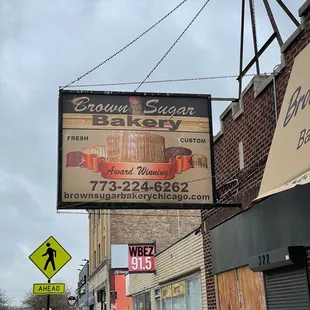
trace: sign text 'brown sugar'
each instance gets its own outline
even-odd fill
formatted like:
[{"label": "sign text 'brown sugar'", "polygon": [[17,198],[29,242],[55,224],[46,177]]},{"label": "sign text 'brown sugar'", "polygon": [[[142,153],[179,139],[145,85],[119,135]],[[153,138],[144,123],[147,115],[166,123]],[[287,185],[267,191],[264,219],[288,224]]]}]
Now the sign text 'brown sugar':
[{"label": "sign text 'brown sugar'", "polygon": [[[98,104],[90,103],[91,101],[89,97],[85,96],[75,98],[71,101],[74,105],[74,112],[92,113],[96,113],[101,114],[105,113],[126,114],[130,111],[128,104],[120,104],[100,103]],[[145,102],[145,108],[142,114],[153,114],[173,116],[192,116],[196,114],[195,108],[191,106],[186,107],[184,106],[179,107],[175,106],[168,106],[163,103],[161,103],[159,99],[151,99]]]}]

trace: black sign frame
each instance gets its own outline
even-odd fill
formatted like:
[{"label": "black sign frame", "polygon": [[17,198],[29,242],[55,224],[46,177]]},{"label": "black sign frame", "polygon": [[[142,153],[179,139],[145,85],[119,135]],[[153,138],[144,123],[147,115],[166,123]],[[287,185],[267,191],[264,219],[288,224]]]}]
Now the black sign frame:
[{"label": "black sign frame", "polygon": [[[240,207],[240,204],[216,204],[215,168],[214,163],[213,134],[211,99],[211,95],[207,94],[154,93],[121,92],[79,90],[69,90],[59,89],[59,96],[58,121],[58,145],[57,176],[57,210],[75,210],[84,209],[88,210],[95,209],[109,209],[113,210],[122,209],[153,209],[170,210],[185,209],[195,210],[211,209],[215,207]],[[213,200],[209,203],[168,203],[146,202],[109,202],[105,201],[73,202],[66,202],[62,200],[62,178],[63,156],[62,152],[63,138],[63,96],[68,94],[73,95],[91,95],[114,96],[144,96],[186,98],[196,98],[205,99],[205,103],[207,106],[207,113],[209,121],[209,131],[211,162],[211,179]]]}]

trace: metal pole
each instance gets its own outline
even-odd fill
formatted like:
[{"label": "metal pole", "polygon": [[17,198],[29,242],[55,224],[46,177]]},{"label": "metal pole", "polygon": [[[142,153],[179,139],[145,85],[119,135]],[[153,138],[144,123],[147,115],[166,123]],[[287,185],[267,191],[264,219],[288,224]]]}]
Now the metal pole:
[{"label": "metal pole", "polygon": [[211,101],[224,101],[222,102],[231,101],[238,101],[238,100],[237,98],[229,97],[211,97]]},{"label": "metal pole", "polygon": [[241,11],[241,24],[240,43],[240,54],[239,73],[239,88],[238,97],[239,101],[241,99],[242,87],[242,80],[243,76],[241,76],[242,72],[243,62],[243,54],[244,36],[244,30],[245,12],[245,0],[242,0]]},{"label": "metal pole", "polygon": [[297,27],[301,26],[300,25],[300,23],[298,21],[287,7],[283,2],[282,0],[276,0],[277,2],[288,16]]},{"label": "metal pole", "polygon": [[263,0],[263,2],[265,6],[265,8],[274,32],[277,34],[277,38],[279,46],[281,47],[283,45],[283,41],[280,34],[279,30],[276,23],[271,9],[269,4],[268,0]]},{"label": "metal pole", "polygon": [[254,4],[253,0],[249,0],[250,12],[252,29],[252,33],[254,49],[254,53],[256,60],[256,69],[257,75],[260,75],[259,60],[257,56],[258,52],[257,41],[256,27],[255,16],[255,11]]},{"label": "metal pole", "polygon": [[275,77],[276,71],[275,73],[276,69],[281,65],[276,65],[273,70],[273,87],[274,103],[275,117],[275,121],[277,125],[278,117],[277,104],[276,87],[276,81]]},{"label": "metal pole", "polygon": [[[47,310],[51,309],[50,308],[50,295],[47,295]],[[48,283],[52,282],[50,281],[52,280],[48,279]]]}]

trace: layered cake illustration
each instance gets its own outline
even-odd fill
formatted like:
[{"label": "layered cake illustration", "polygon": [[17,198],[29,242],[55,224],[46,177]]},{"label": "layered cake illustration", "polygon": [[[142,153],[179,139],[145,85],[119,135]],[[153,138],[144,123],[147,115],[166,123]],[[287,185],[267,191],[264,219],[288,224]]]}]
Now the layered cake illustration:
[{"label": "layered cake illustration", "polygon": [[198,154],[192,154],[192,150],[178,146],[166,147],[166,141],[164,136],[145,132],[137,132],[121,131],[119,132],[106,135],[106,144],[90,146],[83,148],[81,152],[75,151],[68,153],[66,167],[70,168],[75,167],[86,168],[96,173],[100,173],[103,178],[160,179],[173,179],[175,175],[182,173],[192,168],[201,168],[208,169],[208,162],[206,156]]},{"label": "layered cake illustration", "polygon": [[141,132],[118,132],[120,133],[112,134],[107,136],[107,156],[106,158],[108,162],[128,162],[151,163],[166,163],[165,154],[165,138],[159,135]]}]

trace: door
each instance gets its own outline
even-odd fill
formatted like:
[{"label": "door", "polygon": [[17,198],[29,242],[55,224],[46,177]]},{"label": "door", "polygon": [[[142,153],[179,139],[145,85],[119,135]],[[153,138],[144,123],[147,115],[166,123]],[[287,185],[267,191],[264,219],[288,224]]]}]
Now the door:
[{"label": "door", "polygon": [[288,266],[269,270],[264,272],[265,283],[266,301],[268,310],[310,310],[309,295],[309,291],[307,273],[306,268],[298,266]]},{"label": "door", "polygon": [[260,272],[252,272],[248,266],[244,266],[239,268],[224,272],[216,275],[215,280],[217,299],[217,309],[222,310],[253,310],[251,309],[260,310],[265,310],[266,308],[265,296],[263,278],[263,274]]}]

